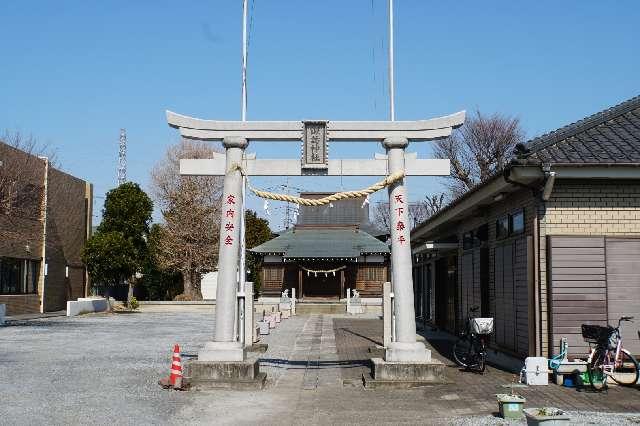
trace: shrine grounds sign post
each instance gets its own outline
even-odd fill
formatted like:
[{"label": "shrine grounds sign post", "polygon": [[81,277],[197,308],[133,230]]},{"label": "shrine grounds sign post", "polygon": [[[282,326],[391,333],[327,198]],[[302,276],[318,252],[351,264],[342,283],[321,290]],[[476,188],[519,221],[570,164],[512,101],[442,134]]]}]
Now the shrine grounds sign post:
[{"label": "shrine grounds sign post", "polygon": [[[183,159],[180,164],[181,175],[193,175],[224,176],[223,207],[221,213],[219,248],[219,266],[214,337],[198,354],[198,360],[191,362],[190,373],[193,380],[213,386],[226,387],[232,386],[233,382],[243,384],[264,382],[264,377],[258,373],[257,361],[247,361],[244,344],[237,338],[237,296],[239,289],[238,276],[246,272],[239,269],[240,251],[240,220],[245,211],[242,203],[243,175],[252,176],[388,176],[400,173],[404,176],[447,176],[450,172],[449,159],[420,159],[404,152],[410,143],[435,140],[449,136],[453,129],[463,124],[465,117],[464,111],[447,116],[427,120],[409,121],[222,121],[196,119],[167,111],[168,125],[178,129],[184,138],[206,141],[222,141],[227,155],[208,159]],[[391,230],[392,289],[394,294],[395,338],[385,349],[384,359],[373,360],[373,383],[400,382],[409,384],[440,380],[445,365],[431,360],[431,355],[422,342],[416,342],[416,335],[407,196],[403,176],[388,185]],[[373,159],[328,159],[328,142],[379,142],[385,148],[387,154]],[[249,142],[286,141],[302,143],[301,159],[260,159],[244,154]]]}]

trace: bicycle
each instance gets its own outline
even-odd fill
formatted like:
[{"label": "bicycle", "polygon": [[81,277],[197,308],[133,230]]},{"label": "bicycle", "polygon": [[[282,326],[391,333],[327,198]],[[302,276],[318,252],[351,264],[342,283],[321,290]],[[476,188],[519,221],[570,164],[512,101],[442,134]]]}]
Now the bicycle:
[{"label": "bicycle", "polygon": [[620,385],[629,386],[636,384],[639,376],[638,362],[633,355],[623,348],[620,327],[623,321],[631,321],[634,317],[624,316],[618,320],[618,327],[582,324],[582,335],[585,341],[596,346],[591,349],[587,362],[587,374],[591,387],[597,391],[606,390],[609,376]]},{"label": "bicycle", "polygon": [[[485,372],[488,336],[493,332],[493,318],[474,318],[469,315],[466,322],[465,330],[453,346],[453,357],[457,364],[468,370],[473,369],[481,373]],[[479,307],[475,306],[468,310],[471,314],[477,312]]]}]

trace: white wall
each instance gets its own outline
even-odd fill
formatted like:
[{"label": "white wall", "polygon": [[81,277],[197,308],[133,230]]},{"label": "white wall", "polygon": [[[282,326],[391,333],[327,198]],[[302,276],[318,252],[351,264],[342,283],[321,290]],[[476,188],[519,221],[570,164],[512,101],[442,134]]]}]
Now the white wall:
[{"label": "white wall", "polygon": [[204,300],[215,300],[216,298],[217,284],[217,280],[218,272],[211,272],[202,275],[201,282],[201,289],[202,295]]}]

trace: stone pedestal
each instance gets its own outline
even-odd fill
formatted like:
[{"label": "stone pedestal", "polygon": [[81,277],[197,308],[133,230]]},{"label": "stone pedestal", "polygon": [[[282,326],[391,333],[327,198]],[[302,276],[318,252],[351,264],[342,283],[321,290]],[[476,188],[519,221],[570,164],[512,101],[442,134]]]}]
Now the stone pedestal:
[{"label": "stone pedestal", "polygon": [[227,362],[218,362],[204,361],[200,360],[189,361],[185,363],[183,382],[192,389],[224,389],[249,390],[262,389],[266,379],[266,373],[259,372],[259,364],[257,360],[249,361]]},{"label": "stone pedestal", "polygon": [[202,350],[198,354],[198,361],[244,361],[245,357],[245,349],[241,342],[207,342]]},{"label": "stone pedestal", "polygon": [[283,311],[287,310],[291,310],[291,303],[290,301],[286,302],[282,302],[282,300],[279,304],[279,311],[283,312]]},{"label": "stone pedestal", "polygon": [[433,360],[426,362],[392,362],[386,361],[380,358],[371,358],[372,366],[372,372],[370,377],[364,376],[365,388],[410,388],[423,386],[440,383],[446,383],[445,365],[439,361]]},{"label": "stone pedestal", "polygon": [[274,329],[276,326],[276,318],[274,314],[273,314],[265,318],[268,319],[270,329]]},{"label": "stone pedestal", "polygon": [[275,318],[275,322],[278,323],[282,322],[281,321],[281,311],[280,313],[279,311],[274,313]]},{"label": "stone pedestal", "polygon": [[289,319],[291,315],[291,311],[287,309],[281,311],[282,317],[284,319]]},{"label": "stone pedestal", "polygon": [[361,303],[356,304],[352,303],[348,303],[347,306],[347,313],[352,315],[359,314],[363,314],[365,311],[364,307]]},{"label": "stone pedestal", "polygon": [[406,362],[410,363],[417,362],[419,363],[431,361],[431,351],[426,349],[425,345],[421,342],[416,342],[411,343],[391,342],[386,349],[385,354],[385,361],[390,362]]}]

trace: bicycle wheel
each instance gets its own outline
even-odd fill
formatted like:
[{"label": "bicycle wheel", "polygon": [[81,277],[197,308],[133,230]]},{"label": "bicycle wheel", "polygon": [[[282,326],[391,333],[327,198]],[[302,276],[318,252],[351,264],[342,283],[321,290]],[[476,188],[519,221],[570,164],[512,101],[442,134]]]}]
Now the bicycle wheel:
[{"label": "bicycle wheel", "polygon": [[587,374],[591,385],[593,389],[597,391],[601,391],[607,388],[607,376],[604,372],[604,366],[606,358],[607,351],[603,349],[596,349],[590,362],[587,366]]},{"label": "bicycle wheel", "polygon": [[484,373],[486,366],[486,350],[485,346],[483,342],[478,342],[478,354],[477,358],[476,367],[477,371],[481,373]]},{"label": "bicycle wheel", "polygon": [[469,335],[464,334],[457,340],[453,347],[453,356],[456,363],[462,367],[469,368],[469,366],[473,364],[472,347]]},{"label": "bicycle wheel", "polygon": [[637,360],[627,351],[623,349],[620,353],[621,364],[615,366],[613,373],[610,374],[611,378],[620,385],[630,386],[637,383],[639,375]]}]

